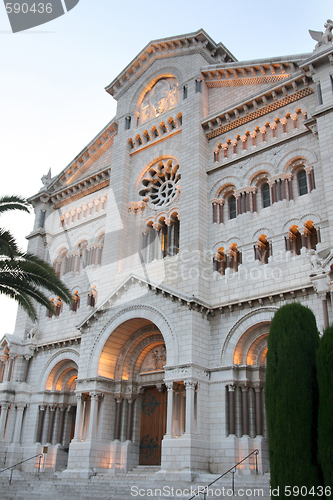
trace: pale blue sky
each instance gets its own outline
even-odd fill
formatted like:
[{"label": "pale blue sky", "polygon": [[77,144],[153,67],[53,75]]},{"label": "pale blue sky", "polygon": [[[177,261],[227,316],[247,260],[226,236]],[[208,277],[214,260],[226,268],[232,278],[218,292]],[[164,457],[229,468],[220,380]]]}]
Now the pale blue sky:
[{"label": "pale blue sky", "polygon": [[[316,42],[308,35],[308,29],[323,30],[324,21],[333,17],[332,0],[318,0],[314,2],[299,0],[273,2],[260,0],[253,2],[246,0],[232,1],[228,0],[161,2],[142,2],[127,0],[118,2],[106,0],[80,0],[79,4],[69,13],[47,24],[22,33],[12,34],[3,3],[0,4],[0,124],[1,172],[0,195],[9,193],[31,196],[42,186],[40,179],[51,167],[52,175],[59,173],[115,114],[116,102],[103,90],[150,40],[191,32],[203,28],[217,42],[221,42],[240,60],[311,52]],[[3,216],[0,223],[13,231],[22,246],[26,244],[24,237],[32,228],[32,216],[16,214],[12,216]],[[15,320],[15,304],[0,296],[0,335],[13,332]]]}]

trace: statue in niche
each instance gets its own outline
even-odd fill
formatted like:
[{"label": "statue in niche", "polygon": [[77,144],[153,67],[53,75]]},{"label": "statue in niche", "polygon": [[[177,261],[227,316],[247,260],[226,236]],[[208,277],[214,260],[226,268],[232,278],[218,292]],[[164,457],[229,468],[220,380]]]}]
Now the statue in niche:
[{"label": "statue in niche", "polygon": [[141,123],[153,118],[155,118],[162,114],[169,109],[173,108],[178,103],[178,86],[176,78],[169,78],[167,79],[162,79],[156,82],[154,86],[146,93],[140,107],[140,113]]},{"label": "statue in niche", "polygon": [[325,32],[309,30],[310,36],[315,40],[318,42],[315,48],[318,48],[323,45],[331,42],[332,44],[332,37],[333,21],[329,19],[328,19],[324,26],[325,28]]}]

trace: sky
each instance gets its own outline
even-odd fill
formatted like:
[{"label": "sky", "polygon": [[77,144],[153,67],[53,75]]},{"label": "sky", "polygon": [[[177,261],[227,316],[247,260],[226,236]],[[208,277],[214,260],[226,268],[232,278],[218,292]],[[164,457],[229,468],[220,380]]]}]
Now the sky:
[{"label": "sky", "polygon": [[[308,33],[308,29],[323,31],[326,20],[333,17],[332,0],[319,0],[312,2],[281,0],[275,3],[261,0],[254,2],[247,0],[212,0],[203,3],[197,0],[183,0],[179,2],[152,2],[97,0],[80,0],[76,7],[61,17],[39,27],[13,34],[3,2],[0,2],[0,140],[1,162],[0,195],[15,194],[30,197],[42,187],[41,178],[51,168],[52,176],[57,175],[116,114],[116,102],[104,89],[149,41],[196,31],[201,27],[217,42],[222,42],[239,61],[313,52],[315,42]],[[33,214],[14,213],[1,217],[0,226],[10,229],[23,249],[27,247],[26,235],[32,230]],[[14,333],[16,310],[15,302],[0,295],[0,340],[5,333]]]}]

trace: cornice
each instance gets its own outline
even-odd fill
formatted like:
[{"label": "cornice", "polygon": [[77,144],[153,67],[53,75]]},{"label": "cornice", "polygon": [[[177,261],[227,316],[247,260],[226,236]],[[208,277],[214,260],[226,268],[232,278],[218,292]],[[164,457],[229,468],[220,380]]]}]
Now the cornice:
[{"label": "cornice", "polygon": [[259,296],[255,296],[235,302],[230,302],[212,306],[194,297],[179,292],[169,287],[154,284],[132,274],[115,290],[97,309],[96,307],[76,328],[83,333],[85,329],[90,327],[91,323],[99,319],[99,317],[112,307],[115,298],[115,302],[123,292],[124,294],[132,284],[138,283],[142,286],[146,286],[149,291],[151,291],[157,295],[161,294],[163,298],[169,299],[177,303],[181,306],[187,306],[189,310],[193,310],[205,315],[207,319],[219,312],[222,314],[226,311],[232,312],[236,309],[253,308],[256,303],[259,308],[267,305],[272,306],[276,301],[287,300],[287,298],[294,299],[301,294],[306,297],[309,291],[314,291],[311,283],[298,288],[282,290],[269,294]]},{"label": "cornice", "polygon": [[157,59],[167,58],[182,55],[189,55],[195,53],[200,53],[206,60],[210,64],[221,62],[237,61],[230,51],[221,43],[216,43],[202,28],[196,32],[168,38],[151,41],[144,48],[126,67],[105,89],[112,96],[117,99],[123,94],[126,89],[134,83],[141,74],[145,72],[150,65]]},{"label": "cornice", "polygon": [[298,100],[314,92],[310,86],[307,78],[303,73],[300,72],[285,80],[280,81],[279,84],[271,86],[236,103],[231,107],[225,108],[216,113],[210,115],[204,119],[201,123],[205,131],[207,139],[211,139],[271,112],[284,106],[290,103]]},{"label": "cornice", "polygon": [[52,193],[49,191],[44,190],[29,198],[29,201],[35,204],[40,201],[44,203],[52,203],[54,209],[59,208],[85,196],[109,186],[110,180],[110,166],[107,166],[85,177],[81,178],[75,183],[69,186],[65,186]]},{"label": "cornice", "polygon": [[209,88],[215,87],[247,85],[271,83],[277,82],[286,78],[295,73],[298,69],[297,65],[300,60],[292,59],[283,60],[279,58],[265,61],[256,61],[232,63],[207,66],[200,69],[205,78],[206,84]]},{"label": "cornice", "polygon": [[332,42],[326,46],[322,46],[318,49],[314,50],[314,52],[306,60],[299,64],[299,67],[305,72],[309,72],[310,75],[314,74],[316,66],[321,64],[328,59],[329,64],[333,66],[333,47]]}]

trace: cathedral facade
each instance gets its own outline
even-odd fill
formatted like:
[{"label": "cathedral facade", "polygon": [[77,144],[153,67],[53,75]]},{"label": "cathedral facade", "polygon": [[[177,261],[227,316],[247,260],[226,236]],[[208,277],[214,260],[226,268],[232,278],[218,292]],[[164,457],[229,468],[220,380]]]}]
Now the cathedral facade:
[{"label": "cathedral facade", "polygon": [[[118,102],[116,116],[58,176],[44,175],[42,188],[31,199],[36,215],[34,228],[28,237],[30,251],[49,261],[73,293],[73,305],[65,306],[57,296],[49,296],[54,306],[53,316],[40,306],[35,325],[19,310],[14,335],[6,334],[1,341],[0,388],[0,462],[5,467],[43,452],[44,470],[88,477],[94,473],[125,473],[140,465],[160,467],[156,476],[190,479],[199,471],[222,472],[258,448],[259,473],[269,472],[265,403],[265,373],[268,335],[271,318],[280,306],[295,300],[313,309],[320,331],[333,319],[330,291],[333,243],[331,239],[333,184],[333,49],[329,24],[312,53],[239,62],[222,43],[215,43],[205,31],[153,41],[136,56],[105,90]],[[247,474],[256,469],[254,456],[243,467]],[[31,461],[21,466],[23,471],[32,471],[38,462]]]}]

